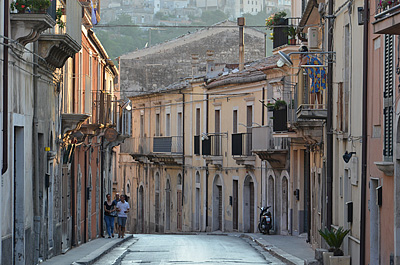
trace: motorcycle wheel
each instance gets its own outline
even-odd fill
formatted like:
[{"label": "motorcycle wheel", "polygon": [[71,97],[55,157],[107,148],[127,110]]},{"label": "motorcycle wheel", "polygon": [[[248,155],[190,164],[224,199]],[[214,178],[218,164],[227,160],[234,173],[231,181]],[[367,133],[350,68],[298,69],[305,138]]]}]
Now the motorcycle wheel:
[{"label": "motorcycle wheel", "polygon": [[261,224],[259,223],[258,225],[258,229],[260,233],[263,233],[261,228]]}]

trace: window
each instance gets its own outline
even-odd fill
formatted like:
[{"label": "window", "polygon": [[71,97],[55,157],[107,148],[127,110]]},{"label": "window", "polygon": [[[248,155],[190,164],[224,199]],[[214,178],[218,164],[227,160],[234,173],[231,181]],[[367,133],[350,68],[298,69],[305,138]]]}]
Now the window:
[{"label": "window", "polygon": [[170,136],[171,132],[170,131],[170,118],[171,120],[170,115],[170,113],[167,113],[166,116],[166,127],[165,136]]},{"label": "window", "polygon": [[178,136],[182,136],[183,134],[183,123],[182,116],[182,112],[179,112],[178,115],[178,126],[177,131],[178,129],[177,134]]},{"label": "window", "polygon": [[252,113],[253,109],[252,105],[248,105],[250,106],[247,106],[247,121],[246,125],[247,129],[247,132],[251,132],[252,125],[253,121],[253,117]]},{"label": "window", "polygon": [[215,132],[216,134],[220,132],[220,110],[218,109],[219,110],[215,110]]},{"label": "window", "polygon": [[140,115],[140,137],[143,138],[144,136],[144,115],[142,115],[144,114]]},{"label": "window", "polygon": [[238,112],[237,110],[233,110],[233,126],[232,131],[233,133],[237,133],[238,131]]},{"label": "window", "polygon": [[158,112],[156,115],[155,123],[156,123],[155,128],[156,132],[155,130],[155,136],[160,136],[160,115]]},{"label": "window", "polygon": [[200,108],[197,108],[196,111],[196,122],[195,135],[200,135],[201,133],[201,127],[200,129],[201,123],[201,119],[200,114],[201,116]]}]

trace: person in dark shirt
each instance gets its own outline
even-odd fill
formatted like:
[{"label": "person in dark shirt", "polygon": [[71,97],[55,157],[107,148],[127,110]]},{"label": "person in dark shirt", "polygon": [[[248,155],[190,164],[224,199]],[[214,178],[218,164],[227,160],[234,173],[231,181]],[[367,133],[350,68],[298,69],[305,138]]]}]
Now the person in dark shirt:
[{"label": "person in dark shirt", "polygon": [[[117,234],[119,234],[118,216],[117,214],[114,219],[115,220],[114,224],[115,222],[115,229],[114,229]],[[119,193],[116,193],[115,196],[115,200],[113,202],[115,203],[115,207],[117,205],[120,200],[120,196]]]},{"label": "person in dark shirt", "polygon": [[116,206],[115,202],[111,200],[111,195],[109,194],[106,195],[107,200],[104,203],[104,218],[106,223],[106,227],[108,235],[108,238],[114,237],[114,218],[116,214]]}]

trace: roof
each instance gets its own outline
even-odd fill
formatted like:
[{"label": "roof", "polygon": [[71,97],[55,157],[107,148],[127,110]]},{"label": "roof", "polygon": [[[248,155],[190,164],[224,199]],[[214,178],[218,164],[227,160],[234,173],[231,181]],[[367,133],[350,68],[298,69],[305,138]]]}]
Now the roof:
[{"label": "roof", "polygon": [[274,56],[267,57],[249,64],[244,67],[246,68],[242,71],[233,71],[229,73],[223,74],[215,78],[207,80],[206,88],[209,89],[225,85],[238,84],[249,83],[261,81],[266,79],[267,75],[263,71],[270,69],[277,68],[276,64],[279,59],[279,55],[272,55]]},{"label": "roof", "polygon": [[[193,42],[196,42],[203,38],[211,36],[216,36],[220,32],[226,31],[231,28],[237,30],[238,28],[237,24],[233,22],[229,21],[224,21],[215,24],[211,26],[183,35],[172,40],[169,40],[163,43],[152,46],[151,47],[135,51],[121,56],[120,59],[134,59],[138,58],[152,54],[164,52],[166,50],[171,49],[177,46],[181,46],[186,45]],[[264,33],[260,31],[250,27],[246,27],[245,34],[252,35],[258,37],[264,37]]]}]

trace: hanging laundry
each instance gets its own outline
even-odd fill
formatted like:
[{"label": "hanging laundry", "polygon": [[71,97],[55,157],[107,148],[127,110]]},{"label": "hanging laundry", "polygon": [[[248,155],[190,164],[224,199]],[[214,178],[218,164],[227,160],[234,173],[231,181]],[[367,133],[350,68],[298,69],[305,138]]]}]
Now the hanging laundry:
[{"label": "hanging laundry", "polygon": [[[315,93],[319,92],[320,89],[326,89],[326,72],[325,67],[321,67],[320,66],[316,67],[309,67],[305,68],[306,71],[309,77],[310,77],[312,81],[311,88],[311,93]],[[306,65],[322,65],[321,61],[316,57],[311,57],[308,55],[304,57],[308,58],[307,59],[307,61]]]}]

